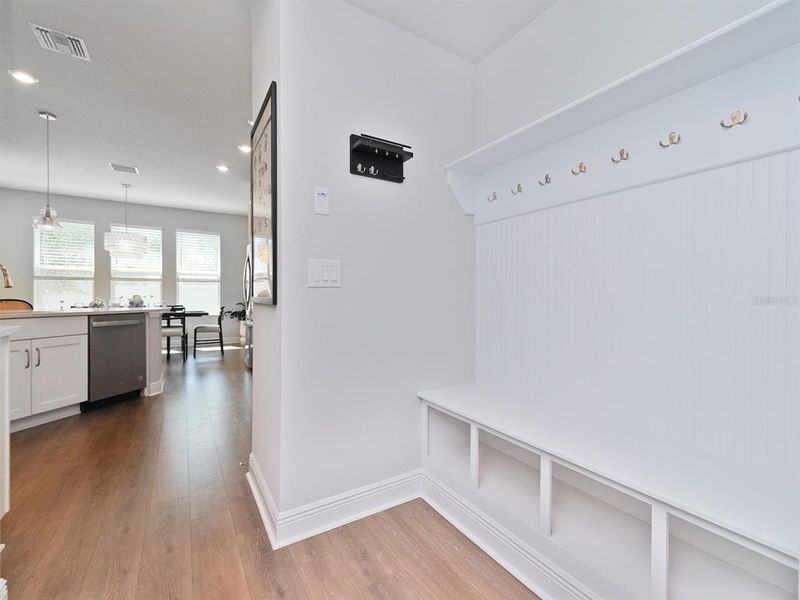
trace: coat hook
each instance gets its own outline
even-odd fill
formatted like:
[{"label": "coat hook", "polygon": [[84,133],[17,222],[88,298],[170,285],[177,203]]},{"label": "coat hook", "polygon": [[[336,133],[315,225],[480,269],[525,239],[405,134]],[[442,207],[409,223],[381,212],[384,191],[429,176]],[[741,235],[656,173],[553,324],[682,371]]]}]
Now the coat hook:
[{"label": "coat hook", "polygon": [[374,176],[377,176],[379,173],[379,169],[378,169],[374,166],[370,166],[369,171],[370,174]]},{"label": "coat hook", "polygon": [[493,202],[497,200],[497,196],[496,192],[494,192],[486,197],[489,202]]},{"label": "coat hook", "polygon": [[622,148],[618,151],[618,156],[612,156],[611,159],[612,163],[619,163],[623,161],[627,161],[629,158],[629,153],[626,149]]},{"label": "coat hook", "polygon": [[514,195],[521,193],[523,190],[521,184],[522,183],[518,183],[515,188],[513,188],[511,189],[511,193]]},{"label": "coat hook", "polygon": [[663,148],[668,148],[669,146],[679,144],[681,140],[681,135],[678,133],[673,131],[668,134],[667,141],[659,140],[659,145]]},{"label": "coat hook", "polygon": [[732,112],[730,118],[732,123],[726,124],[724,120],[720,120],[720,125],[724,128],[729,129],[735,126],[743,124],[747,120],[748,116],[747,111],[742,114],[739,110],[735,110],[737,111]]},{"label": "coat hook", "polygon": [[551,178],[549,174],[545,174],[544,179],[543,181],[540,177],[537,181],[539,185],[542,186],[546,185],[551,183]]},{"label": "coat hook", "polygon": [[571,171],[573,175],[577,175],[585,173],[587,170],[585,163],[581,162],[580,161],[577,167],[577,171],[573,168]]},{"label": "coat hook", "polygon": [[357,171],[357,172],[362,174],[366,172],[366,168],[360,163],[358,163],[356,167]]}]

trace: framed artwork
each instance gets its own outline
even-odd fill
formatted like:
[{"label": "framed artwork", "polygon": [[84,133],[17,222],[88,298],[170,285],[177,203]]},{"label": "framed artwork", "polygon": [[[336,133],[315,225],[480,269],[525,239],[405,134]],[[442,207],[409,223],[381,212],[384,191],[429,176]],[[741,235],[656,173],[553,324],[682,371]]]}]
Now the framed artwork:
[{"label": "framed artwork", "polygon": [[273,80],[251,130],[251,203],[250,212],[251,234],[252,302],[264,304],[277,304],[278,275],[277,268],[277,147],[276,84]]}]

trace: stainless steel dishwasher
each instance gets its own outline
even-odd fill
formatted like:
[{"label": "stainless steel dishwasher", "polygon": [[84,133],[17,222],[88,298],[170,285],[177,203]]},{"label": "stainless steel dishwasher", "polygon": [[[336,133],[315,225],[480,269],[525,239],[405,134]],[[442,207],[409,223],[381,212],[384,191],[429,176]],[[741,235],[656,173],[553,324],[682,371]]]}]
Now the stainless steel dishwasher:
[{"label": "stainless steel dishwasher", "polygon": [[141,313],[125,313],[89,316],[89,403],[143,389],[146,385],[146,348],[145,315]]}]

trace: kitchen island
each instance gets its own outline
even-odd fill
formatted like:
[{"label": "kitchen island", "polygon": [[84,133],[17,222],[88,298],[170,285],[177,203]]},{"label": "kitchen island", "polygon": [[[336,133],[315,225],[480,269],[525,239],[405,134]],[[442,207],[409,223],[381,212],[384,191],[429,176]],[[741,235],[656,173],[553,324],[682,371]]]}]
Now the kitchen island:
[{"label": "kitchen island", "polygon": [[145,372],[141,380],[141,395],[148,396],[160,394],[163,389],[163,374],[161,360],[161,318],[162,308],[113,308],[109,309],[77,309],[50,311],[0,311],[0,326],[18,328],[10,337],[9,374],[11,432],[21,430],[79,413],[81,404],[90,400],[91,378],[97,378],[106,375],[95,366],[93,371],[90,364],[90,323],[95,322],[96,332],[111,331],[100,323],[114,325],[126,323],[125,318],[137,317],[144,328],[144,342],[121,348],[127,354],[125,360],[144,362]]}]

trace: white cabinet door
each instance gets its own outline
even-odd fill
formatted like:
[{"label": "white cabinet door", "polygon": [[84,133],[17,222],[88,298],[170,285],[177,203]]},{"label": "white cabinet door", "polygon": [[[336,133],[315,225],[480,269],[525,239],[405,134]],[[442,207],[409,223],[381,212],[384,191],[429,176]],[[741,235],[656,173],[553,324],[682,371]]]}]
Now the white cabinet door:
[{"label": "white cabinet door", "polygon": [[9,416],[11,420],[31,415],[31,376],[33,365],[30,340],[11,342],[9,359],[10,367],[10,381]]},{"label": "white cabinet door", "polygon": [[32,369],[31,403],[32,413],[35,414],[79,403],[88,400],[88,344],[86,335],[36,339],[31,341]]}]

